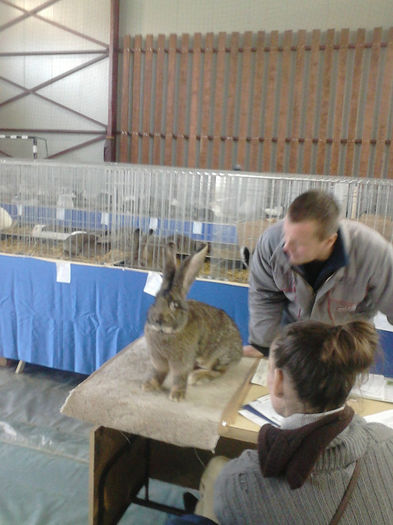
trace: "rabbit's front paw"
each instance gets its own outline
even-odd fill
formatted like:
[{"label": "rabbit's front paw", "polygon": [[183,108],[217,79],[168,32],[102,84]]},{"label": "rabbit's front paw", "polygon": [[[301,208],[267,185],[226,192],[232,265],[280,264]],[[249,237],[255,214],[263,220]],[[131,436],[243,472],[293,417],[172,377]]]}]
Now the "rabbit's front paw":
[{"label": "rabbit's front paw", "polygon": [[158,391],[161,390],[161,385],[157,380],[155,377],[149,379],[142,384],[142,390],[146,392]]},{"label": "rabbit's front paw", "polygon": [[185,389],[174,386],[171,390],[169,395],[169,399],[173,401],[178,401],[176,402],[183,400],[185,397],[186,391]]}]

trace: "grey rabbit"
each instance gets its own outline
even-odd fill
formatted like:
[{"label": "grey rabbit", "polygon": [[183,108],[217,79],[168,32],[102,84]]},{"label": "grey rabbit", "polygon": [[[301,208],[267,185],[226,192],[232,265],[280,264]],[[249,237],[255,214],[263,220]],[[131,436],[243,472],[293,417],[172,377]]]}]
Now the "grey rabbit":
[{"label": "grey rabbit", "polygon": [[152,373],[142,386],[145,391],[159,390],[170,371],[172,376],[172,383],[169,396],[171,400],[180,401],[186,396],[187,381],[194,384],[221,376],[231,364],[238,362],[242,356],[242,341],[240,333],[234,321],[222,310],[202,302],[186,299],[187,294],[205,259],[208,249],[206,244],[199,251],[189,256],[177,268],[176,245],[171,241],[166,247],[163,282],[154,302],[148,312],[144,332],[153,367]]}]

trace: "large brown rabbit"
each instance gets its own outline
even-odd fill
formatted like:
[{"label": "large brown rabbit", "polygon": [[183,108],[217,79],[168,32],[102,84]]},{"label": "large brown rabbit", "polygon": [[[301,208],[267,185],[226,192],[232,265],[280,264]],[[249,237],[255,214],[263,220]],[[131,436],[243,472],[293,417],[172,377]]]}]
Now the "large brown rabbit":
[{"label": "large brown rabbit", "polygon": [[233,320],[222,310],[201,302],[186,299],[187,294],[204,261],[208,249],[207,245],[196,253],[188,257],[177,267],[175,243],[169,243],[166,248],[163,282],[154,303],[149,309],[144,331],[147,344],[150,351],[153,368],[152,375],[143,383],[143,390],[150,391],[160,389],[169,371],[173,377],[169,398],[178,402],[186,396],[187,379],[193,384],[222,375],[232,363],[239,361],[242,355],[242,340],[238,329]]}]

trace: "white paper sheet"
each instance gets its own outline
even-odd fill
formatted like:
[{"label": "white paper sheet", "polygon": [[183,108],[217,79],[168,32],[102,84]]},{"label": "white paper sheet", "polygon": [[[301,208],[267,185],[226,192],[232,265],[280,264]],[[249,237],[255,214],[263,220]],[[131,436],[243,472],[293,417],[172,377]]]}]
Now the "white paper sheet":
[{"label": "white paper sheet", "polygon": [[146,281],[144,289],[144,292],[153,296],[156,296],[161,286],[162,282],[162,277],[160,273],[156,272],[149,272]]},{"label": "white paper sheet", "polygon": [[254,375],[251,380],[251,383],[256,384],[263,386],[267,386],[267,380],[268,360],[266,359],[260,359],[260,361],[257,367]]},{"label": "white paper sheet", "polygon": [[359,396],[365,398],[378,400],[382,401],[393,402],[393,382],[382,375],[376,374],[369,374],[367,381],[362,383],[361,379],[359,384],[354,386],[351,392],[351,395]]},{"label": "white paper sheet", "polygon": [[259,426],[261,427],[262,426],[269,423],[267,420],[253,413],[246,409],[240,409],[239,412],[242,415]]},{"label": "white paper sheet", "polygon": [[[284,418],[278,414],[273,408],[271,404],[270,395],[266,395],[261,397],[256,400],[249,403],[243,406],[239,411],[242,410],[249,414],[247,416],[245,413],[241,414],[255,422],[255,416],[260,417],[264,423],[268,422],[276,426],[280,427]],[[251,417],[252,414],[253,420]]]},{"label": "white paper sheet", "polygon": [[56,208],[56,219],[59,220],[63,221],[65,218],[65,209],[63,208]]},{"label": "white paper sheet", "polygon": [[393,325],[390,324],[387,319],[386,315],[385,315],[380,312],[378,312],[378,314],[374,317],[374,321],[375,327],[379,330],[389,331],[392,332],[393,330]]},{"label": "white paper sheet", "polygon": [[392,409],[390,410],[389,410],[370,415],[364,417],[364,419],[368,422],[376,422],[381,423],[391,428],[393,428],[393,409]]},{"label": "white paper sheet", "polygon": [[196,221],[194,221],[193,224],[193,233],[196,234],[201,235],[202,233],[202,222]]},{"label": "white paper sheet", "polygon": [[110,219],[109,213],[107,212],[103,212],[101,215],[101,225],[109,225]]},{"label": "white paper sheet", "polygon": [[56,263],[57,276],[56,278],[57,282],[62,283],[68,283],[68,285],[71,281],[71,264],[67,262],[62,261]]},{"label": "white paper sheet", "polygon": [[158,224],[158,218],[152,217],[151,217],[149,221],[149,229],[156,230],[157,230]]}]

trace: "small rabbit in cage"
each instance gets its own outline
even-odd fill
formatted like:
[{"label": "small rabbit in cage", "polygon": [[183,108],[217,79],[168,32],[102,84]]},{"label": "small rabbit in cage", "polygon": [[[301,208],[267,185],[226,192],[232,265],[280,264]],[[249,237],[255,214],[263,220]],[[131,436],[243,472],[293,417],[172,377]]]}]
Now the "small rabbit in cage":
[{"label": "small rabbit in cage", "polygon": [[[201,246],[201,241],[196,241],[182,234],[180,235],[175,234],[168,237],[159,237],[152,228],[146,233],[140,232],[139,227],[137,230],[139,237],[135,261],[138,264],[143,267],[150,268],[157,268],[162,266],[165,255],[165,247],[170,242],[174,242],[177,250],[177,254],[181,257],[194,251],[197,251]],[[208,245],[208,250],[210,249],[210,245]]]},{"label": "small rabbit in cage", "polygon": [[242,355],[242,341],[240,333],[234,321],[222,310],[198,301],[186,299],[187,294],[204,261],[208,248],[206,244],[202,249],[183,260],[177,268],[176,245],[171,241],[166,247],[163,281],[154,303],[149,309],[145,326],[145,336],[153,367],[151,374],[141,387],[146,391],[159,390],[168,374],[173,377],[169,396],[171,400],[180,401],[186,396],[187,381],[192,385],[221,376],[229,366],[239,361]]},{"label": "small rabbit in cage", "polygon": [[63,241],[63,254],[67,256],[77,256],[82,255],[86,257],[89,257],[95,253],[98,239],[97,235],[93,233],[89,233],[85,231],[73,231],[66,240]]}]

